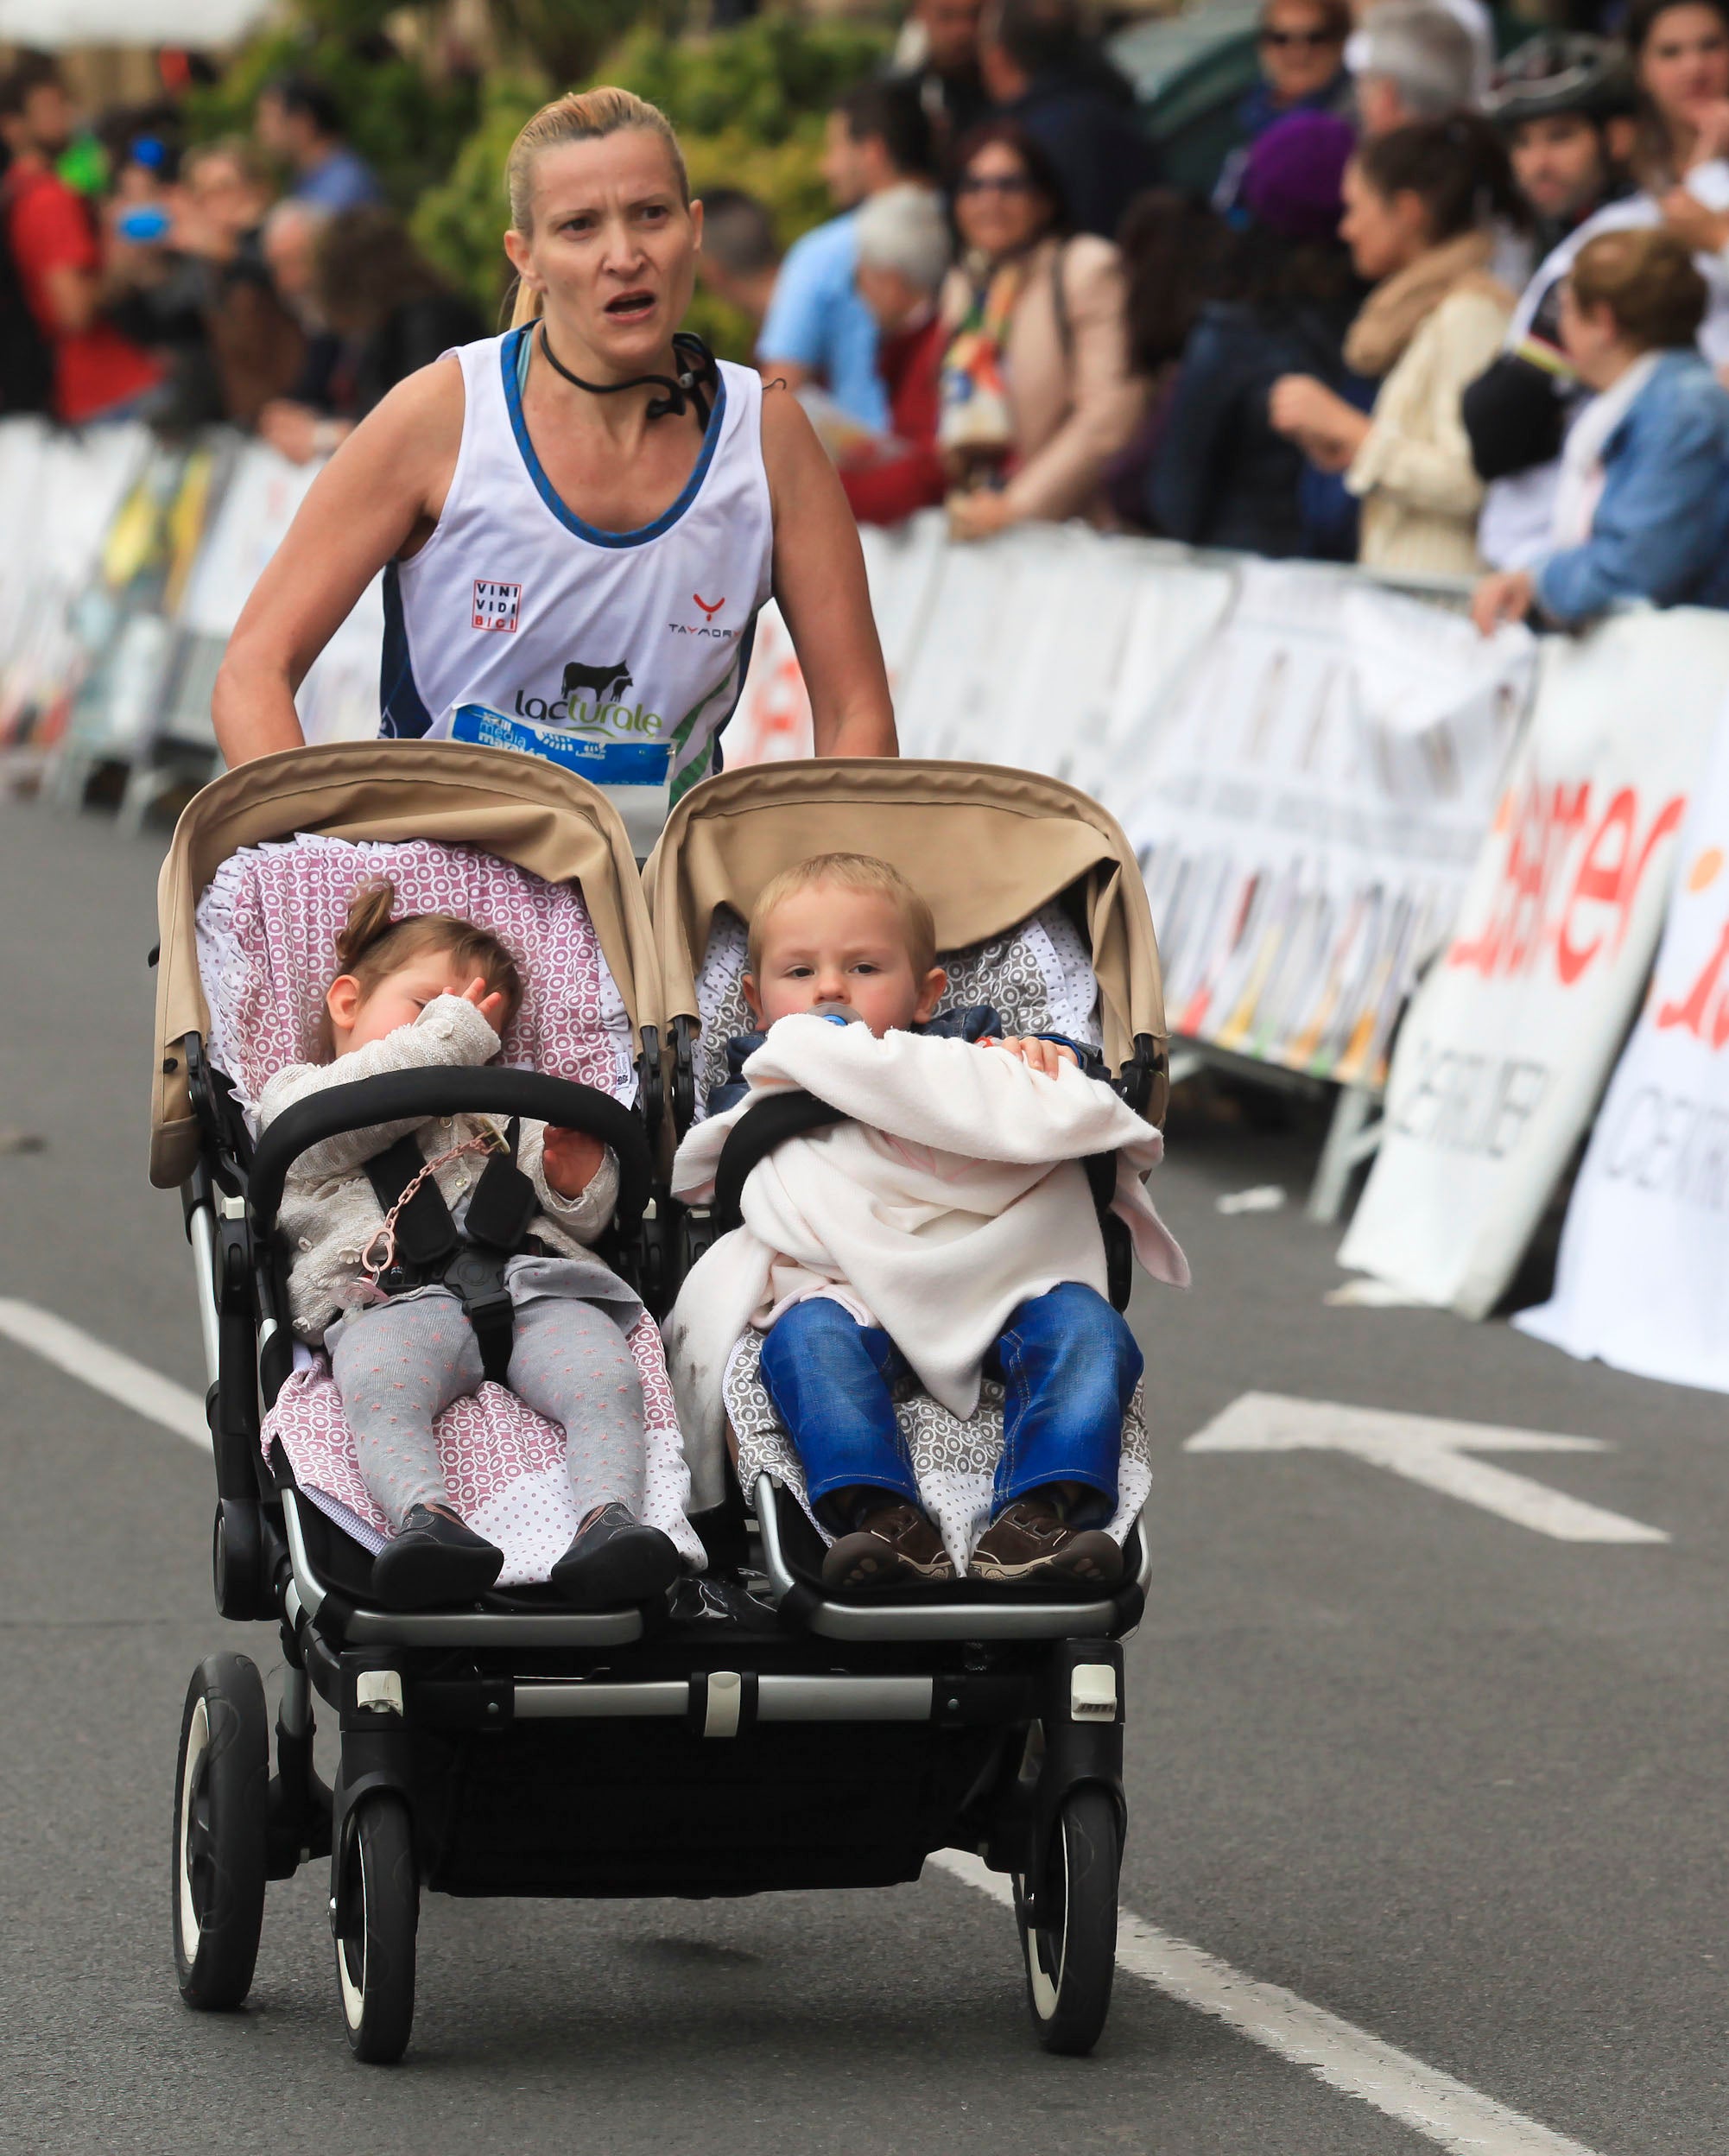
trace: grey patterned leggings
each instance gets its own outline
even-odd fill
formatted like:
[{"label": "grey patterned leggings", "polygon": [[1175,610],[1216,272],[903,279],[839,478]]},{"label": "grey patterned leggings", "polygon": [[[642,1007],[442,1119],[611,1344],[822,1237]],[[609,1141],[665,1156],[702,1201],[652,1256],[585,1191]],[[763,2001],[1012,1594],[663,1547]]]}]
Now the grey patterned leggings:
[{"label": "grey patterned leggings", "polygon": [[[367,1487],[397,1528],[412,1506],[450,1503],[433,1424],[454,1400],[477,1391],[484,1379],[478,1342],[455,1296],[440,1288],[415,1297],[368,1308],[345,1322],[332,1354],[332,1365]],[[569,1481],[580,1517],[599,1504],[618,1500],[640,1518],[646,1471],[645,1417],[640,1376],[624,1335],[607,1312],[583,1301],[544,1296],[517,1305],[508,1386],[530,1410],[565,1429]]]}]

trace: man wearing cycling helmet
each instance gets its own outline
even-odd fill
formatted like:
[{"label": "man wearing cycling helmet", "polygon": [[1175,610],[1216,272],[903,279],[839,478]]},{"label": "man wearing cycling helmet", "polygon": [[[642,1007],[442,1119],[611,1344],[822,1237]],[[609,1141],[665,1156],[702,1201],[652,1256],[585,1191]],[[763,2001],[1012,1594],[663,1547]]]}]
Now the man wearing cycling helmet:
[{"label": "man wearing cycling helmet", "polygon": [[1485,557],[1497,568],[1519,566],[1548,542],[1555,464],[1569,415],[1583,396],[1560,344],[1559,305],[1564,266],[1555,257],[1569,236],[1610,203],[1632,192],[1624,165],[1632,146],[1636,87],[1623,50],[1617,42],[1586,35],[1550,32],[1534,37],[1509,55],[1494,79],[1486,110],[1504,134],[1517,184],[1533,212],[1540,267],[1515,312],[1506,348],[1464,394],[1463,417],[1478,474],[1491,484],[1478,538]]}]

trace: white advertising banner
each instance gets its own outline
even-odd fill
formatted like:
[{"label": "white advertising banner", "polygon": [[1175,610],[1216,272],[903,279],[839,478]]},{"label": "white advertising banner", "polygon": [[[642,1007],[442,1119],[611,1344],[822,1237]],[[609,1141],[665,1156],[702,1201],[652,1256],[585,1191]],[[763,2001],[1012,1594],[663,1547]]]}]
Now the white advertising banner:
[{"label": "white advertising banner", "polygon": [[1407,1013],[1391,1065],[1381,1150],[1339,1258],[1423,1300],[1477,1318],[1489,1312],[1508,1284],[1556,1181],[1585,1131],[1643,989],[1662,923],[1679,830],[1729,685],[1729,615],[1680,609],[1612,618],[1583,638],[1545,638],[1536,713],[1469,882],[1456,928]]},{"label": "white advertising banner", "polygon": [[1729,710],[1719,724],[1711,767],[1689,807],[1680,840],[1675,879],[1650,990],[1610,1086],[1568,1207],[1552,1301],[1514,1318],[1517,1327],[1579,1357],[1594,1357],[1637,1374],[1729,1392]]},{"label": "white advertising banner", "polygon": [[1172,1032],[1333,1080],[1378,1084],[1392,1024],[1417,973],[1447,934],[1480,843],[1535,678],[1536,641],[1521,628],[1485,642],[1462,616],[1372,587],[1340,570],[1248,562],[1231,609],[1194,655],[1163,713],[1138,744],[1139,792],[1118,813],[1143,865],[1163,963],[1167,1016]]},{"label": "white advertising banner", "polygon": [[261,443],[249,442],[242,451],[209,527],[180,608],[181,624],[196,633],[225,637],[231,631],[256,580],[281,542],[322,465],[296,465]]},{"label": "white advertising banner", "polygon": [[725,768],[809,758],[814,753],[809,699],[788,628],[772,599],[763,607],[757,621],[748,670],[737,707],[720,739]]}]

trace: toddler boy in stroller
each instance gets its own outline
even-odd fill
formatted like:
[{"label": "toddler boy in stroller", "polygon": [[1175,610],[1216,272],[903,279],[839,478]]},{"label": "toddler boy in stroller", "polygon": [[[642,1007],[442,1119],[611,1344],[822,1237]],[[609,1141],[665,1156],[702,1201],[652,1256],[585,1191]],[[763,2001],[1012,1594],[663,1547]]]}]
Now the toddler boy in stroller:
[{"label": "toddler boy in stroller", "polygon": [[[821,1568],[826,1588],[848,1593],[952,1580],[953,1563],[925,1511],[895,1411],[895,1391],[916,1378],[961,1414],[972,1412],[981,1373],[1001,1376],[1005,1390],[1004,1430],[990,1520],[970,1557],[974,1577],[1096,1593],[1118,1582],[1122,1551],[1102,1527],[1116,1509],[1123,1419],[1143,1365],[1131,1332],[1102,1291],[1101,1263],[1079,1161],[1137,1148],[1156,1158],[1157,1135],[1083,1069],[1075,1044],[1053,1037],[1003,1038],[994,1011],[981,1008],[934,1019],[947,980],[935,962],[932,910],[896,868],[869,856],[836,853],[808,859],[770,882],[752,914],[744,996],[768,1033],[730,1043],[728,1062],[742,1082],[712,1097],[712,1116],[687,1137],[674,1168],[675,1196],[711,1189],[728,1130],[758,1099],[817,1068],[821,1099],[850,1103],[845,1127],[795,1141],[826,1157],[760,1163],[740,1233],[722,1239],[693,1271],[667,1329],[674,1353],[729,1306],[723,1278],[744,1267],[765,1387],[801,1460],[814,1514],[833,1538]],[[1125,1213],[1144,1257],[1168,1278],[1182,1277],[1182,1260],[1130,1174]],[[742,1234],[762,1253],[753,1274]]]},{"label": "toddler boy in stroller", "polygon": [[[287,1178],[278,1218],[293,1252],[288,1293],[297,1336],[327,1348],[365,1484],[398,1531],[374,1563],[373,1592],[383,1605],[405,1609],[474,1598],[497,1580],[504,1554],[451,1511],[433,1424],[450,1404],[492,1378],[567,1432],[567,1462],[582,1525],[550,1578],[567,1601],[590,1608],[659,1593],[678,1576],[681,1559],[668,1536],[639,1520],[646,1462],[642,1382],[623,1332],[639,1308],[636,1297],[587,1247],[605,1232],[618,1197],[618,1164],[599,1140],[585,1132],[461,1116],[436,1125],[398,1122],[331,1138],[301,1153]],[[336,952],[340,971],[325,996],[332,1061],[287,1066],[269,1081],[258,1104],[261,1126],[320,1089],[396,1070],[490,1062],[522,994],[517,967],[496,935],[440,913],[392,919],[395,887],[381,879],[356,890]]]}]

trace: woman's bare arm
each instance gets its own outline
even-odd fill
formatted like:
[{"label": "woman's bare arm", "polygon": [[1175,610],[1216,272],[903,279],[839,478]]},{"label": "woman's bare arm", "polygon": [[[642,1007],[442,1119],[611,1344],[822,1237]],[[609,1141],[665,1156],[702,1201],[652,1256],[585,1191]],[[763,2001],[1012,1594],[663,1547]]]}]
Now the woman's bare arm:
[{"label": "woman's bare arm", "polygon": [[261,574],[230,639],[213,692],[212,715],[218,741],[230,766],[302,743],[294,695],[312,663],[383,565],[428,536],[440,512],[459,445],[464,415],[460,367],[452,359],[425,368],[399,384],[349,437],[315,480],[282,542]]},{"label": "woman's bare arm", "polygon": [[897,746],[891,700],[871,605],[857,525],[835,471],[802,409],[792,396],[772,389],[763,397],[762,440],[774,517],[773,587],[796,651],[811,701],[814,751],[819,756],[895,756]]}]

